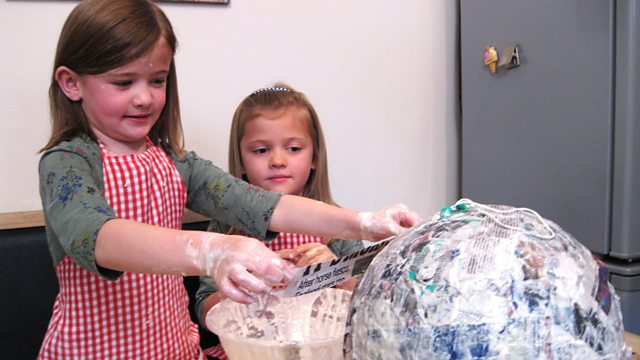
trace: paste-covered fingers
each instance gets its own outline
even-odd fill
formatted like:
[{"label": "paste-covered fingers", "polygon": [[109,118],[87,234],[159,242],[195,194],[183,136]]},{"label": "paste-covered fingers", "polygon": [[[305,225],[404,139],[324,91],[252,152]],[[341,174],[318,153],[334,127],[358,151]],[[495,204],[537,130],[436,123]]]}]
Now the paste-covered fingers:
[{"label": "paste-covered fingers", "polygon": [[[290,276],[284,276],[280,268],[276,266],[267,266],[262,273],[258,274],[255,271],[256,268],[251,265],[245,267],[237,264],[219,281],[225,285],[221,289],[229,298],[235,301],[248,304],[255,301],[255,295],[259,295],[271,293],[274,287],[285,285],[290,280]],[[253,267],[254,271],[248,269]]]},{"label": "paste-covered fingers", "polygon": [[200,258],[207,275],[211,276],[226,295],[233,300],[246,303],[254,301],[252,294],[262,294],[271,291],[271,285],[286,283],[293,277],[293,272],[282,259],[258,240],[242,236],[232,235],[219,235],[203,241]]},{"label": "paste-covered fingers", "polygon": [[247,269],[256,276],[263,280],[270,285],[278,285],[289,282],[294,276],[293,272],[288,263],[273,252],[265,247],[264,251],[260,251],[260,254],[254,254],[260,257],[260,261],[254,261],[247,265]]},{"label": "paste-covered fingers", "polygon": [[244,249],[244,253],[235,257],[236,265],[233,272],[228,275],[234,283],[244,291],[248,293],[259,294],[269,293],[273,286],[287,284],[293,277],[293,273],[288,264],[275,253],[259,242],[257,243],[249,243]]},{"label": "paste-covered fingers", "polygon": [[300,246],[295,249],[296,253],[298,253],[296,264],[297,267],[305,267],[312,264],[315,264],[331,260],[337,258],[331,251],[329,247],[321,243],[308,243]]},{"label": "paste-covered fingers", "polygon": [[233,282],[230,278],[224,277],[216,280],[216,284],[218,285],[220,290],[230,299],[237,302],[247,304],[254,302],[256,300],[252,294],[245,291],[240,287]]},{"label": "paste-covered fingers", "polygon": [[286,261],[291,264],[295,264],[296,261],[299,256],[299,254],[293,249],[283,249],[275,251],[278,256],[282,259]]},{"label": "paste-covered fingers", "polygon": [[402,204],[396,204],[390,208],[391,216],[395,218],[395,221],[399,224],[404,228],[409,228],[421,222],[422,222],[422,218],[415,212],[410,210],[406,205]]},{"label": "paste-covered fingers", "polygon": [[374,212],[363,212],[359,213],[360,223],[360,227],[363,239],[376,241],[402,233],[403,231],[421,221],[420,216],[414,212],[410,210],[403,204],[397,204],[388,208]]}]

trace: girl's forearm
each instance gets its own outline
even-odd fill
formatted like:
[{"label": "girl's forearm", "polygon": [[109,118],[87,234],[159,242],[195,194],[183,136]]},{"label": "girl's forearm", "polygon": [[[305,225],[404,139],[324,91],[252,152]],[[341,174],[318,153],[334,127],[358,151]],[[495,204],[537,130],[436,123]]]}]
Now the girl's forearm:
[{"label": "girl's forearm", "polygon": [[198,250],[203,246],[203,242],[212,241],[217,234],[195,231],[186,231],[164,228],[128,220],[114,219],[105,223],[99,232],[96,242],[95,256],[97,264],[103,267],[115,270],[142,273],[194,275],[204,275],[206,271],[198,257]]},{"label": "girl's forearm", "polygon": [[269,229],[276,232],[286,232],[310,234],[321,236],[331,236],[343,239],[357,239],[361,238],[359,215],[356,211],[329,205],[312,199],[289,195],[284,195],[280,200],[274,211],[270,224]]},{"label": "girl's forearm", "polygon": [[265,283],[276,284],[289,280],[294,276],[287,264],[261,242],[255,239],[237,235],[228,235],[198,231],[185,231],[158,227],[128,220],[114,219],[104,224],[97,237],[95,253],[97,265],[114,270],[141,273],[193,275],[207,275],[212,277],[222,292],[236,301],[248,303],[254,300],[252,294],[261,294],[271,291],[271,287]]},{"label": "girl's forearm", "polygon": [[361,239],[377,241],[401,233],[406,229],[421,221],[420,217],[403,205],[399,204],[374,212],[359,212],[330,205],[311,199],[289,195],[284,195],[280,200],[274,211],[269,228],[270,230],[279,232],[284,231],[334,237],[342,239]]}]

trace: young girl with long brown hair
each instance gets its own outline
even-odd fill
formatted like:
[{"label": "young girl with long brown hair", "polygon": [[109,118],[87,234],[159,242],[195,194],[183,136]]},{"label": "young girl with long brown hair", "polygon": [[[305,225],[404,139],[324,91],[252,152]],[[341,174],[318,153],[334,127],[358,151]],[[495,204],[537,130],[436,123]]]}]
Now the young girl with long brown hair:
[{"label": "young girl with long brown hair", "polygon": [[[238,179],[216,167],[210,162],[183,148],[175,62],[176,38],[170,22],[156,3],[150,0],[82,0],[72,11],[64,25],[58,42],[50,88],[52,134],[43,151],[39,165],[40,189],[48,242],[60,288],[39,355],[40,359],[194,359],[203,358],[196,325],[191,322],[188,309],[188,296],[183,285],[182,275],[210,275],[227,296],[237,301],[251,302],[254,295],[271,291],[271,284],[286,281],[292,276],[288,265],[256,238],[269,240],[281,231],[307,232],[353,239],[379,239],[398,232],[416,221],[415,214],[402,207],[373,213],[362,213],[312,201],[306,198],[265,191]],[[181,230],[184,207],[239,229],[248,236]]]}]

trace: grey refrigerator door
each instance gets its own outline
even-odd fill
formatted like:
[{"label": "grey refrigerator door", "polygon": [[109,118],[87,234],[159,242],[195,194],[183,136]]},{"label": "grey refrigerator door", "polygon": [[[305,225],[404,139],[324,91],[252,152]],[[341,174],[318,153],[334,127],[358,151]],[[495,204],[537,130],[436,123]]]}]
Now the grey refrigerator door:
[{"label": "grey refrigerator door", "polygon": [[616,7],[616,31],[615,134],[613,192],[611,247],[610,256],[626,259],[640,259],[640,24],[640,1],[618,1]]},{"label": "grey refrigerator door", "polygon": [[[545,217],[554,221],[594,252],[604,254],[610,253],[613,162],[614,104],[615,2],[600,0],[508,0],[460,0],[461,101],[462,105],[461,194],[478,202],[531,207]],[[514,43],[518,44],[521,65],[507,70],[499,69],[494,75],[483,65],[485,46],[493,44],[501,56],[504,49]]]}]

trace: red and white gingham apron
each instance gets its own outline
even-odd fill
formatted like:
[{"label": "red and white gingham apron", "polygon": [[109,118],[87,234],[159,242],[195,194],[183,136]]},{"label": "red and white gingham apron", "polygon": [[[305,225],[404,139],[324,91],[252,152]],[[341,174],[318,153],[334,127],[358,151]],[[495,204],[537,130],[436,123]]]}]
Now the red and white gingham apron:
[{"label": "red and white gingham apron", "polygon": [[[284,249],[292,249],[304,244],[311,243],[317,243],[322,242],[323,238],[322,237],[303,234],[287,233],[280,232],[276,238],[266,244],[271,250],[276,251]],[[214,357],[216,357],[221,360],[228,360],[227,356],[221,344],[204,349],[205,354]]]},{"label": "red and white gingham apron", "polygon": [[279,233],[275,239],[267,243],[264,244],[272,250],[275,251],[286,249],[292,249],[296,248],[301,245],[309,243],[317,243],[322,242],[323,238],[322,237],[302,234],[288,233]]},{"label": "red and white gingham apron", "polygon": [[[54,305],[53,314],[39,355],[40,359],[203,359],[204,355],[200,349],[197,325],[191,321],[188,308],[188,297],[181,275],[150,275],[124,272],[117,281],[108,281],[82,268],[66,256],[56,268],[60,289]],[[179,174],[166,154],[147,139],[147,150],[141,155],[110,156],[101,142],[105,185],[104,196],[119,218],[128,219],[169,228],[180,228],[186,199],[186,192]]]}]

